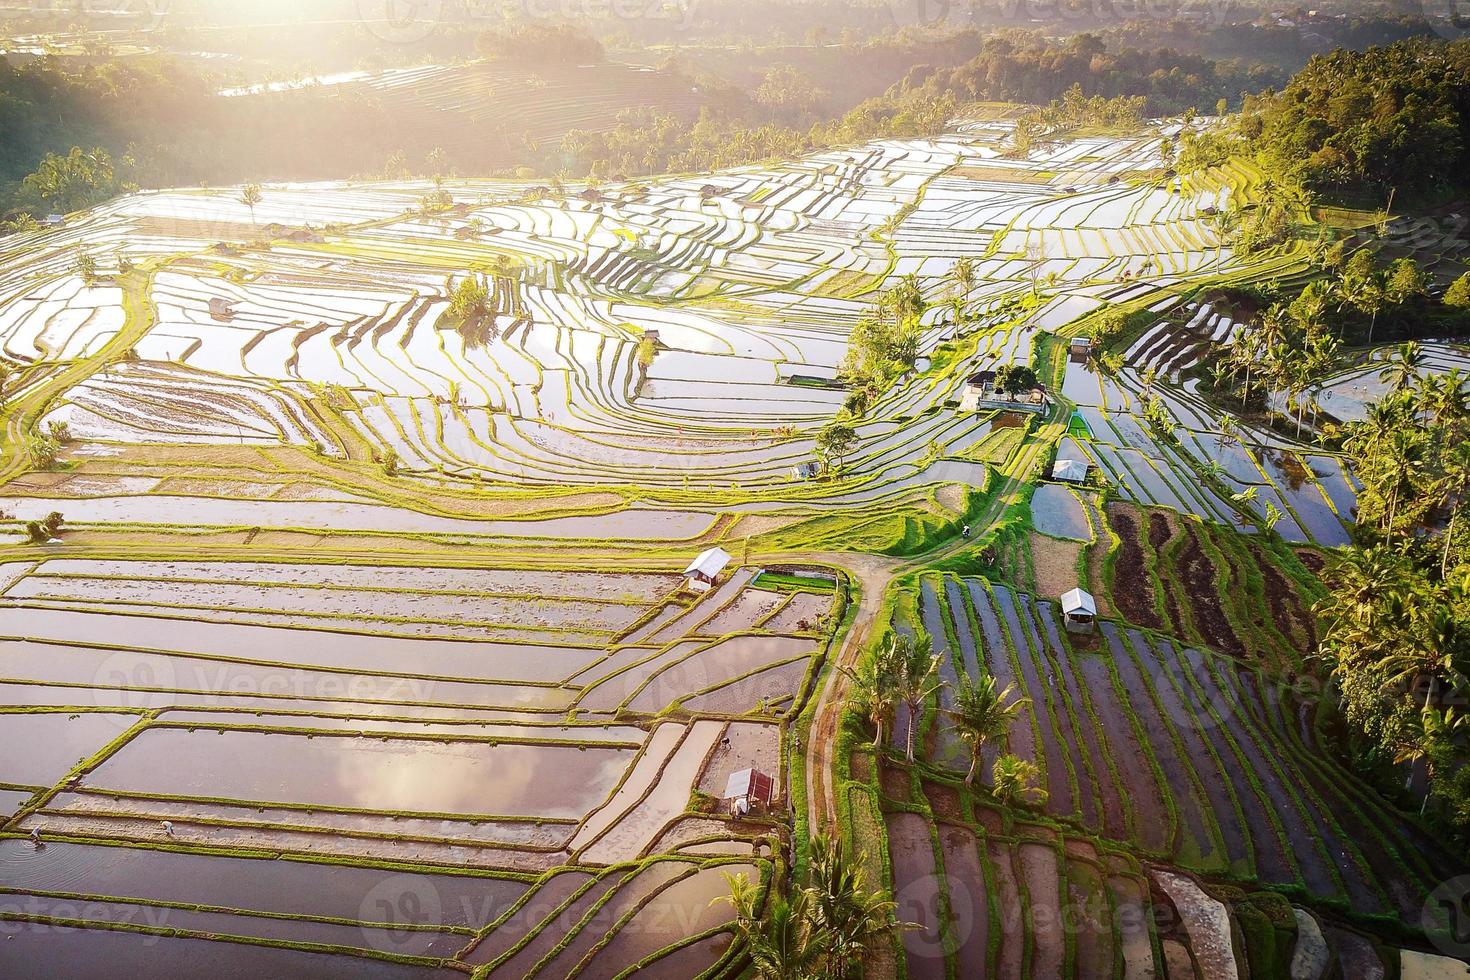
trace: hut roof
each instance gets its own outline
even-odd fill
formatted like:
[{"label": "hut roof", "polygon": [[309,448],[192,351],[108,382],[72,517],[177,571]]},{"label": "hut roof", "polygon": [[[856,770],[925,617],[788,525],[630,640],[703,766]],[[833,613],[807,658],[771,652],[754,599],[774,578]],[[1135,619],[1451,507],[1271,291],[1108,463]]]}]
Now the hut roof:
[{"label": "hut roof", "polygon": [[716,546],[700,554],[685,570],[685,575],[699,574],[711,579],[717,576],[731,561],[731,555]]},{"label": "hut roof", "polygon": [[1094,617],[1097,615],[1097,608],[1093,596],[1079,588],[1075,588],[1061,597],[1060,602],[1064,614],[1069,615],[1081,614]]}]

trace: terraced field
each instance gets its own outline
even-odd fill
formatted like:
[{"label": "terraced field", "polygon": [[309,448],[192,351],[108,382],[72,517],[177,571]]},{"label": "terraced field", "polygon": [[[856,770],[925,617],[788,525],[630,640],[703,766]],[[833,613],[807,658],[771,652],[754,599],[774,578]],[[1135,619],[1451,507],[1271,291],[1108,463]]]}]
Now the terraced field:
[{"label": "terraced field", "polygon": [[[43,849],[19,837],[0,843],[6,890],[0,914],[23,921],[85,918],[87,929],[119,928],[145,948],[161,944],[176,976],[189,976],[200,936],[229,944],[214,954],[233,971],[304,975],[424,973],[456,961],[498,976],[592,975],[640,962],[646,975],[686,977],[727,959],[726,913],[705,906],[726,887],[720,873],[766,874],[779,825],[735,823],[689,811],[694,793],[720,794],[726,771],[750,764],[777,772],[785,723],[823,650],[834,592],[763,588],[749,570],[698,601],[680,594],[680,577],[655,573],[179,560],[61,560],[5,565],[3,659],[6,744],[44,749],[8,755],[1,779],[17,833],[44,832]],[[60,948],[5,950],[15,967],[85,975],[98,949],[76,940]]]},{"label": "terraced field", "polygon": [[[1178,372],[1236,329],[1196,303],[1202,286],[1299,273],[1303,257],[1290,246],[1238,258],[1213,233],[1208,211],[1257,193],[1258,175],[1241,163],[1165,181],[1158,148],[1180,125],[1161,121],[1129,136],[1056,137],[1019,156],[1007,118],[966,121],[938,139],[878,142],[769,166],[564,191],[488,179],[450,181],[451,207],[425,212],[426,183],[271,185],[252,212],[232,189],[137,194],[68,218],[63,228],[0,239],[0,356],[11,370],[0,471],[0,931],[0,972],[163,976],[737,977],[744,968],[723,873],[783,884],[800,878],[813,832],[844,834],[920,927],[873,954],[875,976],[1185,976],[1304,945],[1313,928],[1344,961],[1395,963],[1387,945],[1420,937],[1425,897],[1459,862],[1336,762],[1290,682],[1308,672],[1320,553],[1348,540],[1355,485],[1337,457],[1242,424],[1230,434]],[[850,667],[895,611],[936,638],[946,687],[892,733],[896,746],[917,725],[917,765],[866,748],[845,702]],[[910,274],[926,298],[917,362],[861,414],[841,465],[812,472],[818,436],[849,396],[839,371],[854,323]],[[945,714],[961,674],[1012,681],[1032,700],[1005,747],[1041,767],[1045,807],[1008,807],[958,781],[969,761]],[[1065,361],[1065,339],[1106,304],[1155,317],[1115,377]],[[1040,413],[959,407],[973,375],[1029,362],[1049,388]],[[1107,607],[1098,639],[1070,641],[1056,620],[1057,596],[1082,583]],[[775,776],[774,805],[743,819],[722,798],[729,775],[749,767]],[[464,104],[463,73],[359,83]],[[1055,458],[1087,459],[1102,478],[1083,488],[1043,479]],[[719,546],[729,559],[708,589],[683,577],[694,556]],[[450,297],[471,278],[485,287],[485,309],[455,318]],[[1145,388],[1176,421],[1166,434],[1143,418]],[[1286,515],[1271,536],[1259,525],[1268,500]],[[973,288],[950,282],[958,259],[974,262]],[[50,466],[32,452],[48,432],[60,443]],[[78,251],[97,258],[98,277],[83,281]]]}]

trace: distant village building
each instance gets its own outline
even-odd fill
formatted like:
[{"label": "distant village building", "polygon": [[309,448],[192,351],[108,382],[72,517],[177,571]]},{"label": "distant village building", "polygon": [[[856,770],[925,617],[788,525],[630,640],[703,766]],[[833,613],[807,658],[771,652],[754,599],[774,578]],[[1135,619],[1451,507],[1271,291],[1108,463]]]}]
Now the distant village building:
[{"label": "distant village building", "polygon": [[695,591],[706,592],[713,586],[718,576],[731,562],[733,556],[716,546],[700,554],[684,571],[688,587]]},{"label": "distant village building", "polygon": [[1058,459],[1052,469],[1052,479],[1059,481],[1076,484],[1085,484],[1092,466],[1088,461],[1071,459]]},{"label": "distant village building", "polygon": [[1097,609],[1094,598],[1088,593],[1077,587],[1063,595],[1060,600],[1066,630],[1071,633],[1080,634],[1090,634],[1096,629]]},{"label": "distant village building", "polygon": [[769,809],[775,795],[775,781],[771,776],[753,768],[749,768],[730,774],[722,802],[728,807],[732,816],[746,816],[758,809]]}]

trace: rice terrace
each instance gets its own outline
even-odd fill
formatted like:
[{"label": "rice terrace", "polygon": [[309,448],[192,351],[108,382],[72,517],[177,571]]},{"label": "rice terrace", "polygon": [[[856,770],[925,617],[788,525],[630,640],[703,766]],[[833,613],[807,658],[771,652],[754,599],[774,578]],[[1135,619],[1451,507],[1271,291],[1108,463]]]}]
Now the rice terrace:
[{"label": "rice terrace", "polygon": [[[1308,13],[1247,6],[1230,23],[1123,21],[908,21],[905,4],[713,0],[688,18],[526,15],[519,3],[405,5],[317,0],[252,8],[201,0],[150,24],[133,7],[74,15],[56,3],[2,11],[0,226],[0,977],[785,980],[1026,978],[1400,980],[1470,979],[1470,520],[1470,200],[1470,47],[1429,12],[1397,20],[1348,0]],[[1282,33],[1321,40],[1274,55]]]}]

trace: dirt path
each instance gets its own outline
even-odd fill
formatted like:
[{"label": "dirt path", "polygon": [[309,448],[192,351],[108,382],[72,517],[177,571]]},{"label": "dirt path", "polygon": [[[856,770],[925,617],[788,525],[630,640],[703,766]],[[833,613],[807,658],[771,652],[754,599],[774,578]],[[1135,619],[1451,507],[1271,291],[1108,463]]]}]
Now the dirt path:
[{"label": "dirt path", "polygon": [[[809,833],[818,833],[836,824],[837,816],[834,781],[835,761],[832,754],[851,679],[839,668],[852,666],[866,643],[890,583],[900,573],[924,566],[973,546],[973,541],[960,539],[917,559],[904,560],[855,553],[784,555],[784,560],[825,562],[845,569],[858,581],[861,592],[857,616],[827,670],[806,737],[806,768]],[[1010,505],[1015,503],[1051,444],[1060,439],[1064,431],[1055,414],[1020,448],[1003,474],[1005,480],[975,524],[981,530],[996,522]]]}]

